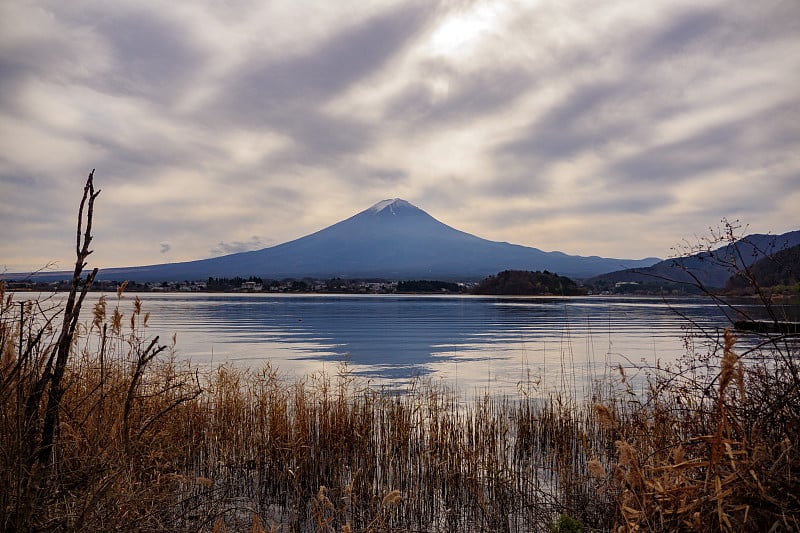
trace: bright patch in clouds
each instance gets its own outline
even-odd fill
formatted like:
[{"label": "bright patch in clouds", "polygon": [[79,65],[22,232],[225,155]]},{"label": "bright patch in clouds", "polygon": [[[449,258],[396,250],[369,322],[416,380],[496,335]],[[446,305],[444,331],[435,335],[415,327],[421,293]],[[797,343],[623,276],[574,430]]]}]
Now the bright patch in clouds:
[{"label": "bright patch in clouds", "polygon": [[475,47],[480,45],[481,40],[488,34],[502,30],[501,16],[509,11],[504,8],[502,1],[493,3],[480,3],[468,9],[463,13],[457,13],[446,18],[435,30],[432,35],[430,44],[431,50],[434,54],[440,54],[457,58],[468,55]]},{"label": "bright patch in clouds", "polygon": [[98,200],[94,260],[101,268],[195,259],[281,243],[321,229],[387,198],[403,197],[448,224],[483,237],[576,254],[632,258],[669,255],[672,246],[725,218],[742,220],[754,232],[782,233],[800,227],[796,206],[800,193],[800,64],[797,2],[654,1],[649,3],[564,1],[258,2],[249,1],[173,3],[132,1],[64,3],[44,1],[0,3],[0,188],[0,262],[17,270],[38,268],[50,262],[71,264],[76,210],[84,178],[93,167],[102,193]]}]

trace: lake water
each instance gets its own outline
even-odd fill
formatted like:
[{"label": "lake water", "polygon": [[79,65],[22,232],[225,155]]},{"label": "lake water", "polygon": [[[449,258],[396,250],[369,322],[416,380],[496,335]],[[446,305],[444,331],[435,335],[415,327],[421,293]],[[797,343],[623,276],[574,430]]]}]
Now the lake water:
[{"label": "lake water", "polygon": [[[545,298],[482,297],[468,296],[333,295],[141,293],[144,311],[151,313],[148,335],[160,335],[162,342],[177,334],[177,355],[203,367],[227,364],[259,368],[267,362],[287,375],[304,376],[322,370],[334,375],[342,361],[347,362],[349,369],[377,386],[401,387],[418,377],[440,380],[465,392],[515,392],[521,388],[532,394],[571,389],[586,394],[593,379],[616,373],[619,364],[635,375],[636,367],[674,362],[687,352],[686,339],[695,339],[694,351],[701,354],[711,349],[705,341],[717,338],[730,322],[711,301],[697,298],[677,299],[602,297]],[[134,295],[124,294],[120,309],[129,317]],[[116,304],[116,294],[108,295],[109,310]],[[86,304],[87,312],[99,295],[92,294]]]}]

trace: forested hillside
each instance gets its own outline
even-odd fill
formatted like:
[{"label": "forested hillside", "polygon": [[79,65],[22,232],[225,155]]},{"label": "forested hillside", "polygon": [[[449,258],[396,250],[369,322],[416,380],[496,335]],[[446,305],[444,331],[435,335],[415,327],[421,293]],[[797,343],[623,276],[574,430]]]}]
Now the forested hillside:
[{"label": "forested hillside", "polygon": [[[760,287],[793,286],[800,283],[800,244],[777,252],[771,256],[760,259],[750,267],[753,278]],[[743,275],[737,275],[730,278],[726,284],[726,290],[739,290],[749,288],[751,279]]]},{"label": "forested hillside", "polygon": [[586,294],[586,289],[577,285],[574,281],[569,278],[545,271],[535,271],[507,270],[483,280],[473,291],[476,294],[511,295],[579,295]]}]

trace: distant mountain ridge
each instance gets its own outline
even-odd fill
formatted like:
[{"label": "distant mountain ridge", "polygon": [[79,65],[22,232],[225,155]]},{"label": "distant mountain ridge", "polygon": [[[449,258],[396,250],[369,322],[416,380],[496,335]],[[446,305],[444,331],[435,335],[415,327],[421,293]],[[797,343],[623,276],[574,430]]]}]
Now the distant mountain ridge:
[{"label": "distant mountain ridge", "polygon": [[534,248],[483,239],[448,226],[405,200],[394,198],[381,201],[349,218],[307,236],[265,249],[187,262],[134,267],[101,269],[97,279],[141,281],[166,281],[199,280],[215,277],[255,276],[272,279],[295,278],[351,278],[477,280],[504,270],[548,270],[562,275],[580,279],[623,268],[645,267],[658,262],[656,258],[637,260],[574,256],[559,252],[547,252]]},{"label": "distant mountain ridge", "polygon": [[684,257],[661,261],[651,266],[642,268],[625,269],[600,275],[586,280],[588,284],[597,285],[601,283],[611,284],[620,283],[655,283],[662,282],[700,284],[708,288],[723,288],[731,277],[742,267],[748,267],[763,259],[777,254],[800,244],[800,229],[779,235],[755,234],[744,236],[734,242],[710,251],[705,251]]}]

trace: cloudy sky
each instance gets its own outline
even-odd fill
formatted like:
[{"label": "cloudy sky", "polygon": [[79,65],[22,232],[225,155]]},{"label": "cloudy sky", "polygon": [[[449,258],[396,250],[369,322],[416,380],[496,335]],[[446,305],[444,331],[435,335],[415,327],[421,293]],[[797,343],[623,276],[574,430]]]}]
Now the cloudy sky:
[{"label": "cloudy sky", "polygon": [[800,1],[618,1],[570,0],[369,2],[208,0],[204,1],[0,1],[0,272],[36,269],[55,260],[60,268],[72,268],[77,207],[85,177],[93,167],[99,189],[92,266],[124,266],[188,260],[274,245],[317,231],[387,198],[402,197],[453,227],[487,238],[575,254],[631,258],[669,256],[674,245],[706,233],[724,217],[742,220],[751,232],[782,233],[800,226]]}]

